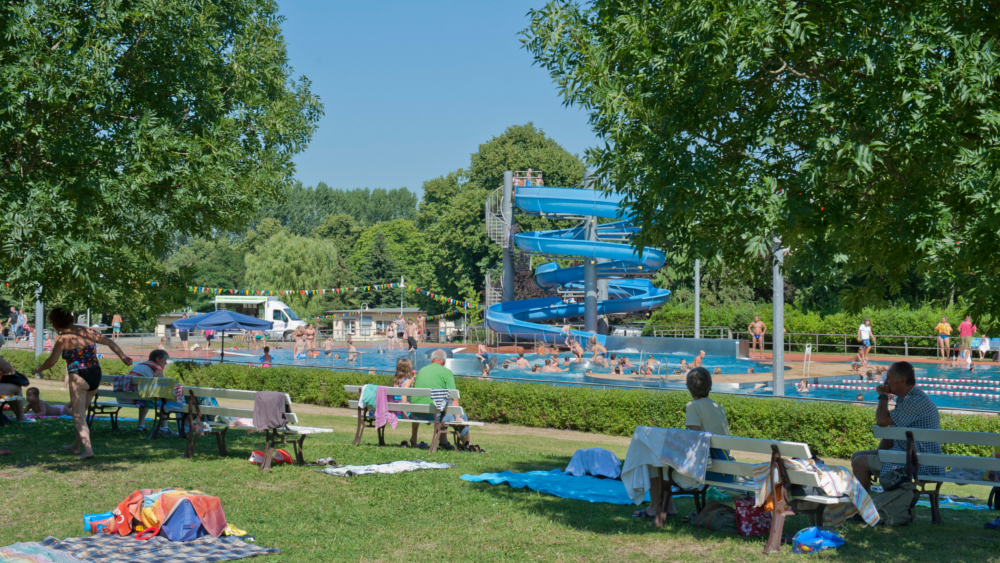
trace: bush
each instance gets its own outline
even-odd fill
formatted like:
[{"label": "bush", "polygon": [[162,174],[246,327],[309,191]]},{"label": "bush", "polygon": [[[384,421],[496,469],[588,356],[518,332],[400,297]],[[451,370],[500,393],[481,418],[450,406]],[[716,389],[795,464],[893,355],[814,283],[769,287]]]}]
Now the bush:
[{"label": "bush", "polygon": [[[457,385],[462,395],[461,402],[472,420],[532,427],[575,430],[623,436],[630,436],[637,426],[683,427],[689,394],[681,391],[603,390],[593,388],[487,381],[458,377]],[[808,443],[816,455],[848,459],[853,452],[876,448],[878,444],[870,432],[874,422],[874,409],[846,404],[714,394],[713,398],[725,408],[731,433],[736,436]],[[172,362],[165,372],[187,385],[290,393],[294,402],[346,408],[351,397],[343,391],[343,385],[389,384],[390,376],[309,368],[284,367],[254,368],[238,364],[203,364],[192,362]],[[1000,417],[941,414],[941,425],[944,429],[983,432],[1000,432]],[[3,354],[18,370],[27,373],[37,363],[31,352],[16,352]],[[945,454],[992,456],[990,447],[945,445]],[[116,359],[101,359],[105,373],[123,373],[124,365]],[[52,369],[53,377],[61,380],[64,368]]]}]

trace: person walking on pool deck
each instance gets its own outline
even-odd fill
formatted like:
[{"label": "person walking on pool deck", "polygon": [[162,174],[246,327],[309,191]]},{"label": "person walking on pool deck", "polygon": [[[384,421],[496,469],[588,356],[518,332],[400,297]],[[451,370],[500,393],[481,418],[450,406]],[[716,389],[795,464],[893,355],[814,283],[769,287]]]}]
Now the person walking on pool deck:
[{"label": "person walking on pool deck", "polygon": [[756,345],[759,359],[763,359],[763,348],[764,336],[767,331],[767,327],[765,323],[761,321],[759,315],[755,315],[754,321],[748,326],[748,331],[752,334],[752,339],[750,343],[750,357],[752,360],[754,356],[753,351]]},{"label": "person walking on pool deck", "polygon": [[33,369],[33,374],[39,374],[54,366],[61,357],[66,361],[69,374],[69,386],[76,436],[74,443],[62,447],[79,455],[79,459],[86,459],[94,456],[90,439],[90,434],[86,419],[87,404],[91,402],[99,387],[102,374],[101,367],[97,358],[96,343],[107,346],[128,366],[132,365],[132,361],[113,340],[92,329],[75,325],[72,314],[58,306],[50,312],[48,318],[51,325],[59,332],[50,355],[42,364]]},{"label": "person walking on pool deck", "polygon": [[[446,389],[452,390],[456,389],[453,372],[445,367],[447,355],[443,349],[437,349],[430,355],[431,363],[419,370],[412,386],[413,388]],[[430,422],[434,421],[434,413],[410,413],[410,418]],[[434,405],[431,397],[410,397],[410,404]],[[419,423],[413,423],[410,443],[411,447],[416,447],[419,428]],[[443,423],[459,421],[468,422],[467,415],[457,419],[454,415],[448,414],[443,417]],[[460,434],[462,440],[465,445],[470,444],[469,426],[464,426]],[[445,436],[441,436],[441,445],[446,449],[452,449]],[[451,406],[459,407],[458,399],[453,399]]]},{"label": "person walking on pool deck", "polygon": [[948,359],[950,355],[950,336],[953,330],[951,326],[947,321],[947,317],[942,317],[940,323],[934,327],[938,335],[938,352],[942,359]]},{"label": "person walking on pool deck", "polygon": [[[712,375],[704,368],[694,368],[686,374],[686,386],[693,399],[685,405],[685,427],[689,430],[710,433],[714,435],[726,436],[730,435],[727,417],[724,408],[709,397],[712,386]],[[650,499],[659,499],[661,485],[658,469],[650,466]],[[652,502],[648,507],[635,512],[632,517],[641,518],[655,518],[658,512]],[[699,484],[692,479],[675,473],[674,480],[682,488],[693,488]],[[726,460],[732,459],[727,450],[710,448],[711,459]],[[676,515],[677,512],[672,500],[665,509],[666,516]],[[725,480],[723,476],[708,471],[705,480]]]},{"label": "person walking on pool deck", "polygon": [[[181,341],[182,346],[185,351],[189,351],[189,335],[188,330],[184,329],[178,329],[178,335]],[[187,313],[183,313],[181,318],[182,320],[188,318]]]},{"label": "person walking on pool deck", "polygon": [[115,339],[120,338],[121,327],[123,320],[121,316],[117,313],[115,313],[112,320],[113,336]]},{"label": "person walking on pool deck", "polygon": [[960,351],[969,350],[971,353],[972,345],[972,337],[977,331],[977,327],[972,322],[970,316],[966,316],[964,321],[959,324],[958,328],[960,340]]},{"label": "person walking on pool deck", "polygon": [[[940,419],[937,407],[923,390],[916,386],[915,373],[912,365],[906,361],[893,363],[889,368],[885,383],[875,388],[878,394],[878,404],[875,416],[876,424],[881,427],[891,426],[920,429],[940,429]],[[893,463],[882,463],[878,456],[878,450],[867,450],[854,453],[851,460],[852,470],[864,489],[870,493],[872,476],[878,476],[883,487],[893,484],[891,472],[895,470],[901,472],[905,470],[905,464]],[[942,454],[941,443],[933,442],[915,441],[916,453]],[[907,440],[894,440],[882,439],[879,450],[907,451]],[[944,472],[942,467],[920,465],[920,475],[940,475]],[[893,410],[889,410],[889,393],[896,395],[896,404]]]},{"label": "person walking on pool deck", "polygon": [[859,327],[857,335],[857,339],[861,344],[859,355],[862,365],[866,367],[868,366],[868,354],[876,340],[872,330],[870,318],[865,318],[863,323]]}]

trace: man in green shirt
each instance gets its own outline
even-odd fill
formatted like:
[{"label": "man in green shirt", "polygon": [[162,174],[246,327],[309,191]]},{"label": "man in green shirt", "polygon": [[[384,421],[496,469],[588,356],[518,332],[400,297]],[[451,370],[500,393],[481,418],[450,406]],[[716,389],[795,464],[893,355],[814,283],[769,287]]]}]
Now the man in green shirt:
[{"label": "man in green shirt", "polygon": [[[431,354],[431,363],[423,367],[417,374],[412,388],[443,389],[457,389],[453,373],[445,366],[447,355],[444,350],[438,349]],[[431,397],[410,397],[410,404],[434,405]],[[409,418],[434,422],[434,414],[411,413]],[[411,447],[416,447],[419,423],[412,423]],[[460,421],[467,422],[467,415],[457,419],[454,415],[448,414],[443,417],[443,423]],[[469,444],[469,426],[464,426],[460,434],[464,443]],[[442,437],[441,445],[449,450],[450,446],[446,437]],[[459,407],[458,399],[453,399],[451,406]]]}]

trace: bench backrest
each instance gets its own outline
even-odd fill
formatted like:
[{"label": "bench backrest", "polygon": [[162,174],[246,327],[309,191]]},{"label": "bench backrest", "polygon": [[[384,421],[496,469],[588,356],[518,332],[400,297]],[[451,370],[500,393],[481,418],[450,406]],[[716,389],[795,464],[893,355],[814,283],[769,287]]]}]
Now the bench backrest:
[{"label": "bench backrest", "polygon": [[[776,445],[782,458],[798,458],[806,460],[811,459],[812,455],[808,445],[803,443],[787,442],[728,436],[719,436],[713,435],[711,439],[711,447],[728,450],[732,454],[736,452],[742,452],[768,455],[772,454],[771,446]],[[752,463],[718,460],[712,459],[711,472],[753,479],[753,469],[760,463]],[[815,487],[820,485],[818,476],[812,473],[790,470],[787,473],[792,484]]]},{"label": "bench backrest", "polygon": [[[432,397],[431,389],[423,388],[386,387],[387,394],[390,398],[390,403],[392,403],[391,397],[395,396],[416,397]],[[348,393],[355,393],[360,394],[363,386],[355,385],[345,385],[344,390]],[[460,394],[458,390],[449,390],[448,399],[452,400],[461,398]]]},{"label": "bench backrest", "polygon": [[[914,441],[917,441],[983,446],[1000,448],[1000,434],[979,432],[932,429],[917,429],[891,426],[887,427],[873,426],[873,433],[876,438],[907,441],[906,432],[912,432]],[[1000,471],[1000,458],[938,454],[932,454],[917,452],[917,461],[922,466],[941,466],[973,470]],[[879,450],[879,459],[884,462],[906,464],[906,451],[890,450]]]},{"label": "bench backrest", "polygon": [[[233,400],[254,401],[256,397],[256,391],[183,386],[183,395],[187,398],[192,391],[196,397],[214,398],[218,400]],[[205,415],[247,418],[253,418],[253,408],[246,408],[199,405],[200,412]],[[138,393],[114,392],[107,389],[98,389],[97,396],[119,399],[141,399]],[[291,411],[292,402],[289,395],[285,392],[286,418],[289,424],[298,424],[297,415]],[[172,412],[195,412],[191,405],[182,405],[168,410]],[[102,375],[101,383],[113,384],[114,375]]]}]

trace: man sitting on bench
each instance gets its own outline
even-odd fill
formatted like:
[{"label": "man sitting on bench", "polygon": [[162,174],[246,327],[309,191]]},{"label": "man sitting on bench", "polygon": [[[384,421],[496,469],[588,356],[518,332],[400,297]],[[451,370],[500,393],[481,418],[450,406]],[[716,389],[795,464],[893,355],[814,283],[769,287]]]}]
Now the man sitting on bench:
[{"label": "man sitting on bench", "polygon": [[[447,389],[451,390],[457,389],[453,373],[445,367],[447,355],[444,350],[438,349],[431,353],[431,363],[419,370],[413,384],[412,388]],[[430,413],[411,413],[409,418],[433,422],[435,415]],[[410,403],[417,404],[433,405],[432,397],[410,397]],[[419,423],[413,423],[410,443],[411,447],[416,447]],[[464,445],[469,445],[469,426],[465,426],[460,433]],[[449,414],[443,417],[443,423],[456,422],[456,416]],[[453,449],[448,442],[446,436],[442,436],[440,445],[446,449]],[[451,406],[459,406],[458,399],[454,399]],[[467,416],[457,420],[468,422]]]},{"label": "man sitting on bench", "polygon": [[[147,362],[132,365],[129,375],[137,377],[164,377],[163,371],[166,367],[169,356],[168,351],[156,349],[150,352]],[[150,401],[144,400],[134,400],[135,404],[139,407],[137,431],[145,433],[146,429],[144,422],[151,404],[155,404],[155,400]],[[167,419],[161,419],[160,424],[159,437],[169,437],[174,434],[167,426]]]},{"label": "man sitting on bench", "polygon": [[[876,413],[876,424],[881,427],[892,426],[919,429],[940,429],[940,419],[937,407],[923,390],[916,386],[914,367],[906,361],[892,363],[888,370],[884,384],[877,386],[878,402]],[[872,476],[888,477],[892,470],[904,472],[906,465],[896,463],[881,463],[877,450],[858,451],[852,455],[852,465],[853,473],[866,491],[871,493]],[[933,442],[915,441],[915,449],[917,453],[942,454],[941,443]],[[879,446],[880,450],[884,449],[904,452],[908,449],[906,440],[893,440],[883,439]],[[938,466],[920,466],[920,473],[926,475],[943,475],[944,469]],[[896,395],[896,407],[890,411],[888,405],[889,393]],[[883,487],[894,484],[881,479]]]}]

